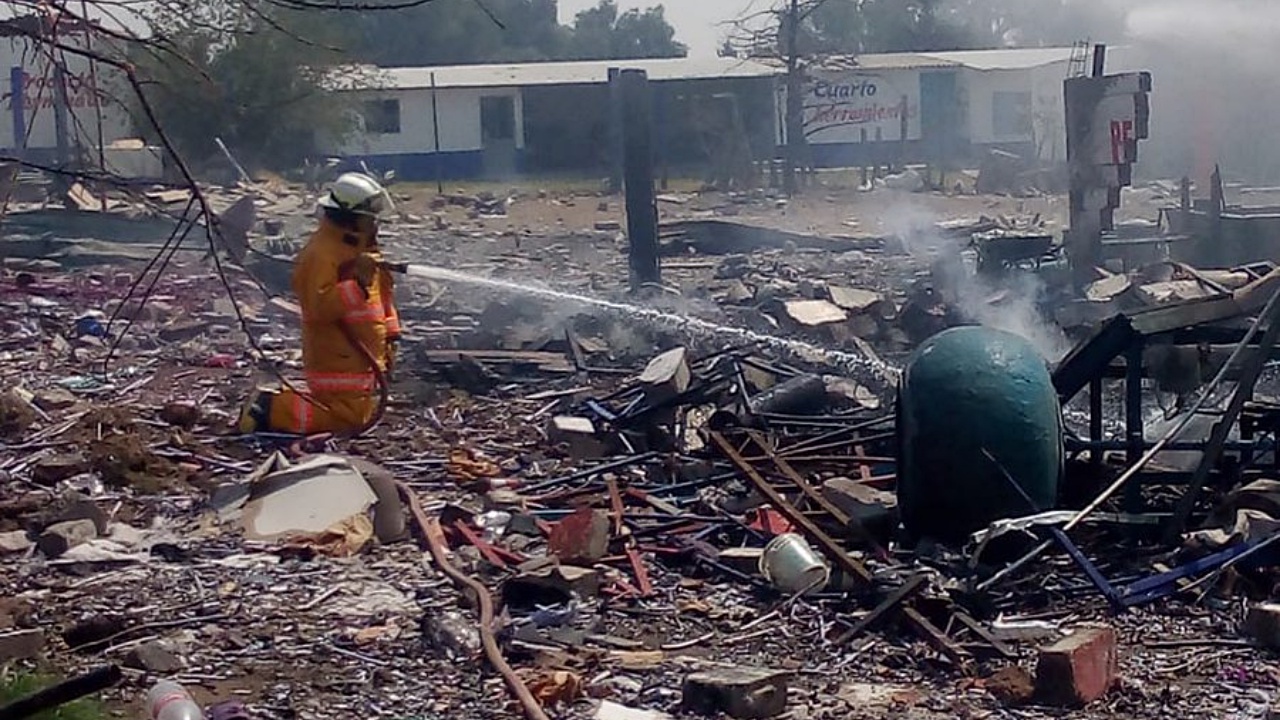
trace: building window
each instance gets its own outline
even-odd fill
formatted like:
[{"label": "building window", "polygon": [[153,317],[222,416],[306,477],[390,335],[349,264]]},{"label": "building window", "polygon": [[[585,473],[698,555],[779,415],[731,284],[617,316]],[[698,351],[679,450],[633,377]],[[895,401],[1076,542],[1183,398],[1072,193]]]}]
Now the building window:
[{"label": "building window", "polygon": [[484,140],[512,140],[515,136],[515,115],[514,98],[510,96],[490,96],[481,98],[481,120]]},{"label": "building window", "polygon": [[365,130],[371,134],[399,134],[401,130],[400,103],[398,99],[364,101],[362,111]]},{"label": "building window", "polygon": [[1029,140],[1033,132],[1032,117],[1032,96],[1030,92],[994,92],[993,97],[993,133],[996,140],[1007,139]]}]

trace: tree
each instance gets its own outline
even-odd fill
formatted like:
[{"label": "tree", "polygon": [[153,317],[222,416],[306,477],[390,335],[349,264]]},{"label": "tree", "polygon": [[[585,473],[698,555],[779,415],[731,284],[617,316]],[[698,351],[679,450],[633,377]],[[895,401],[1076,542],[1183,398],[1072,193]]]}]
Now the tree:
[{"label": "tree", "polygon": [[806,49],[811,52],[828,53],[915,52],[1015,46],[1062,45],[1090,37],[1108,38],[1123,33],[1125,15],[1134,3],[1128,0],[1101,3],[1076,0],[825,0],[813,10],[805,26]]},{"label": "tree", "polygon": [[615,0],[601,0],[600,5],[578,13],[575,19],[566,57],[579,60],[684,57],[688,47],[675,40],[675,29],[666,21],[663,7],[659,5],[642,11],[634,9],[620,14]]},{"label": "tree", "polygon": [[386,67],[589,59],[673,57],[683,56],[687,48],[674,40],[675,31],[667,21],[661,7],[620,12],[614,0],[604,0],[596,7],[580,12],[571,28],[558,24],[556,0],[484,0],[483,5],[471,0],[439,0],[404,11],[360,15],[346,25],[349,36],[345,46],[354,60]]},{"label": "tree", "polygon": [[483,5],[471,0],[438,0],[406,10],[386,13],[366,13],[349,18],[345,48],[358,61],[386,67],[540,61],[559,58],[570,32],[558,23],[556,0],[485,0]]},{"label": "tree", "polygon": [[815,6],[805,22],[806,48],[809,52],[849,54],[891,52],[919,52],[935,50],[951,50],[982,46],[982,33],[975,32],[967,23],[964,13],[958,12],[942,0],[828,0]]},{"label": "tree", "polygon": [[[218,152],[213,138],[222,138],[247,165],[275,168],[291,167],[312,152],[315,138],[322,134],[341,136],[352,128],[353,116],[341,95],[328,92],[324,76],[345,57],[331,44],[337,37],[337,25],[322,15],[279,9],[258,9],[229,0],[205,0],[197,7],[182,15],[165,14],[152,17],[152,30],[165,39],[166,52],[136,51],[138,74],[159,123],[166,129],[177,149],[198,165]],[[156,128],[141,128],[154,138]]]}]

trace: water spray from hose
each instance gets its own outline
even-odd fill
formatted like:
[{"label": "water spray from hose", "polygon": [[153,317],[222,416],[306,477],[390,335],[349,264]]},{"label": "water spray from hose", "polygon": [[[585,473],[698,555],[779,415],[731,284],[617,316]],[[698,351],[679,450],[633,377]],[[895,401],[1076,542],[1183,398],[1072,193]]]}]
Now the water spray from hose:
[{"label": "water spray from hose", "polygon": [[544,299],[593,307],[657,326],[685,332],[695,336],[720,338],[743,344],[753,344],[790,354],[807,361],[830,364],[851,375],[870,373],[896,375],[897,369],[876,358],[821,347],[812,343],[769,335],[693,317],[680,315],[642,306],[590,297],[584,295],[497,279],[425,264],[386,264],[389,270],[411,276],[442,282],[482,286],[517,295],[540,297]]}]

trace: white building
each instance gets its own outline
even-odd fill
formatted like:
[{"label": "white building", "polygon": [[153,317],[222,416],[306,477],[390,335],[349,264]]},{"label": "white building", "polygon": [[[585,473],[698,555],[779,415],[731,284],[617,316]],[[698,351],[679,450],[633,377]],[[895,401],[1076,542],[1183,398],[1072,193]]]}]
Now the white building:
[{"label": "white building", "polygon": [[438,177],[503,177],[517,172],[594,171],[606,167],[609,154],[610,103],[608,82],[610,69],[644,69],[653,83],[653,110],[660,161],[682,164],[713,153],[727,126],[742,131],[759,157],[771,157],[776,146],[777,126],[773,92],[777,68],[757,62],[730,58],[682,58],[649,60],[569,62],[381,69],[353,81],[355,98],[362,108],[360,130],[342,142],[332,142],[324,149],[353,163],[364,161],[371,167],[396,170],[401,178],[426,180]]},{"label": "white building", "polygon": [[812,71],[805,98],[805,129],[814,164],[820,167],[864,165],[904,157],[909,161],[934,161],[944,157],[956,162],[972,161],[985,148],[1000,148],[1048,161],[1065,159],[1063,84],[1068,75],[1072,54],[1071,48],[1047,48],[864,55],[845,61],[833,60]]},{"label": "white building", "polygon": [[[363,109],[361,131],[326,151],[382,169],[394,169],[404,178],[504,176],[523,171],[600,171],[607,168],[611,124],[607,83],[610,68],[645,69],[654,83],[655,138],[661,162],[690,166],[727,151],[742,153],[743,143],[729,144],[728,137],[742,134],[754,161],[777,157],[785,140],[783,72],[777,65],[732,58],[712,58],[461,66],[381,69],[354,91]],[[999,148],[1048,161],[1065,159],[1062,89],[1073,56],[1070,47],[865,55],[811,69],[805,97],[805,129],[815,167],[857,166],[889,161],[966,163],[975,161],[986,148]]]},{"label": "white building", "polygon": [[[154,149],[124,149],[111,147],[112,143],[135,136],[126,97],[127,88],[120,73],[107,64],[96,62],[80,54],[30,40],[30,35],[49,30],[41,27],[35,15],[0,22],[0,90],[4,112],[0,114],[0,146],[5,156],[18,157],[36,164],[53,165],[56,161],[58,123],[56,110],[61,96],[65,96],[65,137],[70,154],[93,166],[105,159],[106,169],[128,177],[160,175],[159,153]],[[111,55],[104,35],[70,20],[57,25],[56,44]],[[61,80],[66,92],[59,92],[57,66],[62,67]]]}]

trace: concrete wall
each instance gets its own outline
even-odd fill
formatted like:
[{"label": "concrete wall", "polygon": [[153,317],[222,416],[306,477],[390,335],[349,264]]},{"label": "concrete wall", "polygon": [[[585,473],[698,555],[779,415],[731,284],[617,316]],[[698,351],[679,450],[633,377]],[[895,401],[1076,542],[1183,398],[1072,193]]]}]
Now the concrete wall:
[{"label": "concrete wall", "polygon": [[1038,152],[1038,157],[1043,161],[1064,162],[1066,158],[1066,136],[1063,85],[1068,73],[1068,63],[1060,63],[1037,68],[1032,75],[1034,99],[1033,112]]},{"label": "concrete wall", "polygon": [[436,90],[436,115],[439,119],[439,148],[437,153],[432,106],[432,90],[418,89],[354,92],[353,99],[358,102],[396,99],[400,107],[400,132],[393,134],[372,133],[365,130],[361,121],[357,131],[343,141],[322,143],[323,151],[345,158],[353,164],[363,161],[376,169],[395,170],[402,178],[424,180],[434,178],[437,173],[446,178],[473,177],[483,173],[483,146],[480,100],[485,97],[509,97],[513,99],[515,115],[515,139],[517,151],[524,148],[524,115],[520,91],[515,88],[446,88]]},{"label": "concrete wall", "polygon": [[[1061,85],[1068,70],[1065,62],[1034,69],[980,71],[963,67],[824,72],[806,87],[804,106],[811,161],[816,167],[848,167],[875,163],[930,162],[931,145],[925,141],[923,112],[931,103],[921,101],[922,73],[956,73],[955,99],[939,96],[931,105],[955,114],[953,153],[962,161],[976,161],[985,147],[999,147],[1046,160],[1065,159]],[[606,101],[603,86],[565,86],[561,88],[492,88],[474,89],[448,88],[436,90],[440,128],[440,151],[435,153],[430,89],[356,92],[356,100],[398,99],[400,103],[400,133],[392,134],[355,133],[350,139],[324,148],[354,165],[363,160],[375,169],[394,170],[406,179],[481,177],[485,170],[480,108],[482,96],[513,97],[519,166],[524,168],[526,139],[537,149],[540,143],[564,141],[548,129],[547,99],[553,97],[571,111],[575,102],[581,102],[582,111],[559,125],[591,125],[576,136],[593,147],[607,141],[605,129],[597,128],[606,118],[594,105]],[[1023,93],[1030,96],[1030,127],[1012,133],[995,121],[997,93]],[[762,127],[778,126],[778,145],[786,144],[780,118],[786,100],[780,78],[775,98],[764,97],[763,105],[750,105],[752,120],[770,115]],[[663,82],[659,85],[674,98],[699,92],[699,81]],[[571,161],[582,170],[595,169],[607,155],[602,149]],[[526,138],[524,92],[532,97],[533,131],[540,136]],[[765,96],[743,83],[718,89],[745,97]],[[907,143],[901,143],[902,98],[906,97]],[[765,131],[752,127],[752,136]],[[681,158],[666,158],[678,165]]]},{"label": "concrete wall", "polygon": [[[0,38],[0,93],[4,112],[0,112],[0,146],[8,152],[23,145],[23,138],[15,138],[15,101],[22,106],[23,111],[19,131],[25,126],[25,147],[37,151],[56,147],[54,103],[56,97],[51,58],[40,52],[24,38]],[[87,148],[90,159],[96,159],[99,137],[107,144],[120,139],[135,136],[128,103],[130,91],[120,75],[111,68],[71,53],[64,53],[69,111],[68,116],[68,140],[71,145]],[[69,45],[83,44],[83,34],[67,31],[59,40]],[[26,82],[15,96],[12,68],[21,68]]]},{"label": "concrete wall", "polygon": [[[979,71],[971,69],[963,70],[961,76],[967,97],[969,139],[974,145],[1024,148],[1039,156],[1041,160],[1065,159],[1065,131],[1063,125],[1062,84],[1067,74],[1067,62],[1031,69]],[[1029,125],[1021,132],[1011,132],[1009,128],[1002,127],[996,116],[996,101],[999,93],[1013,94],[1026,93],[1029,97]]]},{"label": "concrete wall", "polygon": [[907,140],[919,140],[921,135],[919,71],[903,69],[882,71],[817,72],[806,88],[804,103],[805,133],[811,145],[834,145],[852,143],[884,141],[898,141],[902,139],[901,124],[902,102],[905,97],[908,119]]},{"label": "concrete wall", "polygon": [[[1065,159],[1065,138],[1062,112],[1062,84],[1067,72],[1067,62],[1036,68],[984,71],[966,67],[885,70],[873,73],[852,71],[817,75],[818,82],[810,85],[806,95],[806,126],[814,164],[819,167],[836,167],[901,161],[933,163],[931,145],[922,128],[932,125],[925,113],[951,110],[959,121],[954,133],[960,160],[972,163],[980,159],[984,148],[1001,148],[1047,160]],[[1009,102],[1013,95],[1024,94],[1028,100],[1030,121],[1015,129],[997,121],[997,98],[1003,93]],[[953,103],[944,98],[922,98],[921,78],[930,73],[957,73],[956,96]],[[907,95],[909,111],[908,143],[901,146],[899,114],[887,107],[891,96],[899,106],[903,95]],[[824,98],[832,85],[840,87],[845,98]],[[863,89],[875,86],[875,93],[869,96]]]}]

